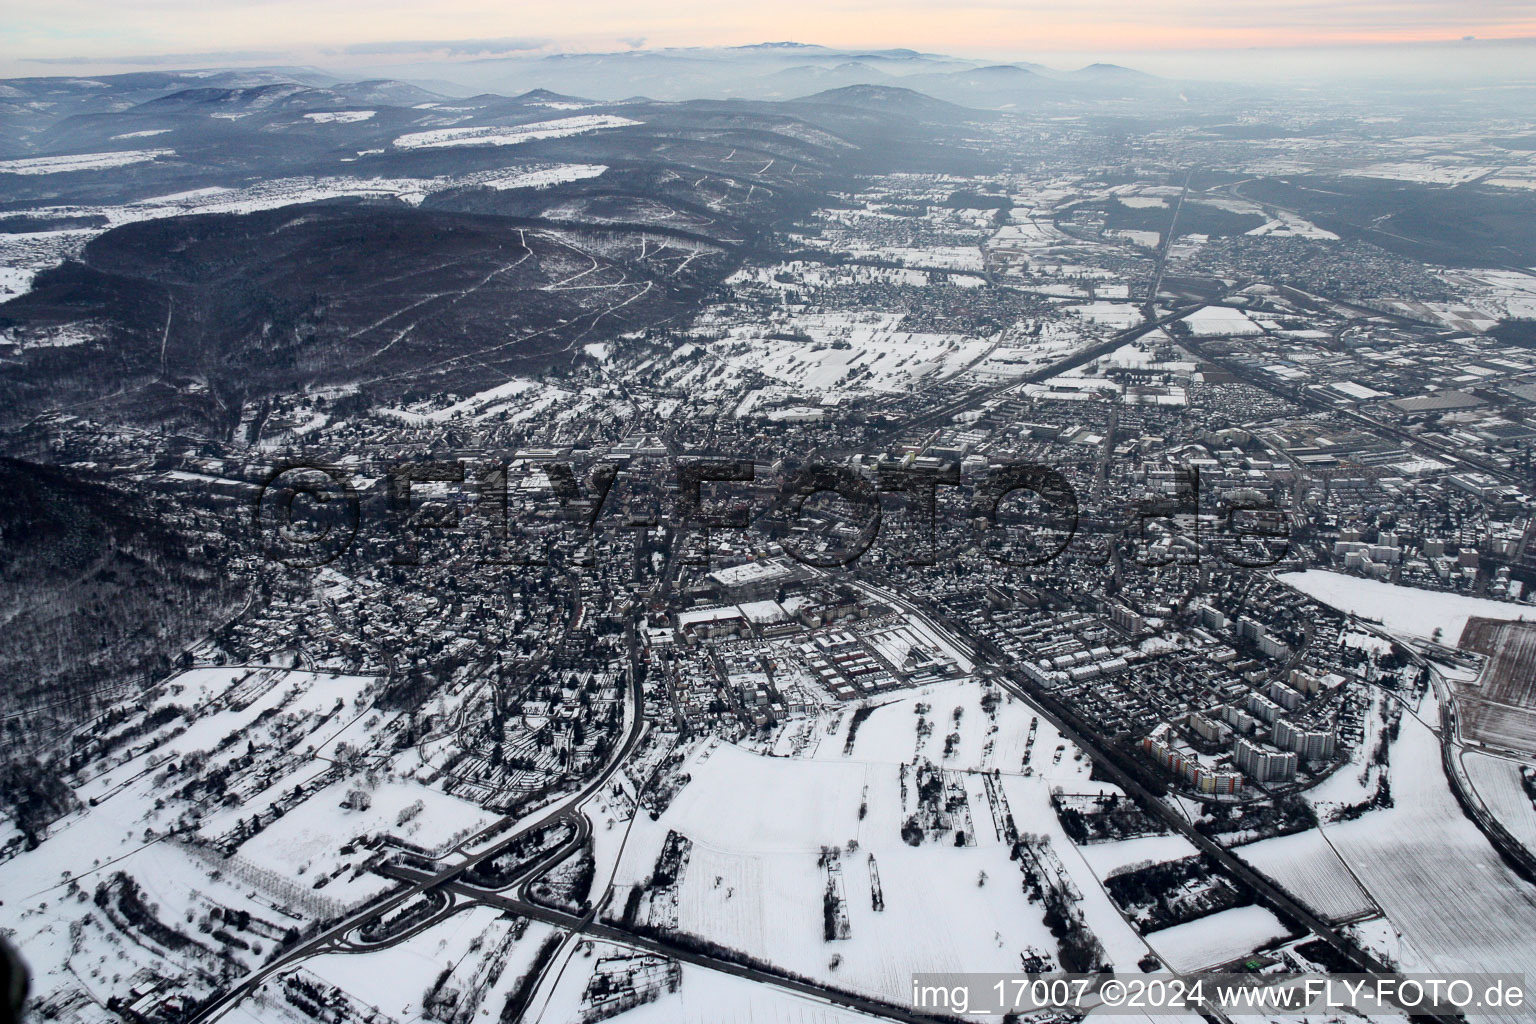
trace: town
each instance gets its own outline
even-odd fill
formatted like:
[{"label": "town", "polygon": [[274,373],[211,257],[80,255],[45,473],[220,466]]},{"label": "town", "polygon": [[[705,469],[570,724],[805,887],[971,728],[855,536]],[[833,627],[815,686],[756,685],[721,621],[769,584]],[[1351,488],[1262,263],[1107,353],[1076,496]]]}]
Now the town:
[{"label": "town", "polygon": [[[66,375],[73,400],[34,408],[21,386],[4,434],[7,490],[87,531],[112,508],[140,509],[93,534],[115,554],[27,576],[75,581],[12,617],[0,800],[0,931],[31,964],[37,1020],[326,1021],[709,1020],[750,1000],[756,1020],[916,1020],[907,993],[914,973],[1525,971],[1536,922],[1536,337],[1536,254],[1500,255],[1450,233],[1386,237],[1397,196],[1530,218],[1531,120],[1491,115],[1473,126],[1403,108],[1359,117],[1319,98],[1108,131],[1095,112],[936,113],[916,94],[856,92],[727,118],[713,107],[529,96],[337,104],[326,97],[285,131],[345,132],[376,178],[273,173],[258,185],[14,199],[56,229],[0,234],[19,291],[0,310],[5,373]],[[238,385],[188,361],[176,306],[155,308],[148,363],[105,388],[88,351],[109,335],[64,275],[132,264],[134,239],[162,237],[221,266],[293,230],[291,201],[316,218],[448,218],[418,237],[391,220],[398,245],[463,244],[301,313],[266,299],[247,326],[285,349]],[[950,167],[887,155],[862,134],[860,117],[933,131]],[[543,276],[500,301],[548,320],[472,310],[481,286],[514,268]],[[480,257],[476,231],[499,231],[487,262],[447,285],[429,275]],[[511,166],[440,164],[466,149]],[[509,370],[507,345],[550,343]]]}]

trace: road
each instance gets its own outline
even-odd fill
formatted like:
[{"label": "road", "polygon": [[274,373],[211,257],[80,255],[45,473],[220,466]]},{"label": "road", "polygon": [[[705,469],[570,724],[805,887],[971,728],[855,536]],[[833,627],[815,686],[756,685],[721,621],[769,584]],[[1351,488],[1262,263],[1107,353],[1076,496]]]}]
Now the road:
[{"label": "road", "polygon": [[833,988],[755,965],[751,965],[701,952],[676,942],[595,921],[596,908],[581,916],[526,899],[480,889],[457,881],[442,883],[430,881],[434,876],[414,872],[407,868],[395,868],[393,872],[402,877],[413,877],[422,888],[437,886],[465,900],[501,909],[583,934],[591,938],[613,942],[748,980],[761,983],[882,1018],[912,1024],[931,1024],[939,1018],[917,1014],[903,1007]]},{"label": "road", "polygon": [[[561,821],[575,823],[578,840],[590,824],[579,810],[580,805],[602,788],[633,753],[644,732],[644,704],[641,682],[634,662],[635,650],[632,646],[628,697],[634,710],[628,721],[625,736],[601,771],[579,790],[492,846],[430,874],[422,874],[406,887],[359,911],[300,944],[262,967],[229,990],[217,996],[189,1019],[188,1024],[205,1024],[218,1018],[274,975],[342,942],[349,932],[381,917],[428,890],[447,886],[476,865],[499,854],[525,836]],[[571,848],[568,843],[561,847],[567,855]]]},{"label": "road", "polygon": [[1014,390],[1023,384],[1040,383],[1116,350],[1153,331],[1177,321],[1206,306],[1219,301],[1232,291],[1246,286],[1251,282],[1241,281],[1222,290],[1206,300],[1175,308],[1160,318],[1152,319],[1113,334],[1107,338],[1021,377],[1012,378],[999,384],[972,390],[937,408],[902,422],[891,433],[899,434],[946,424],[955,415]]},{"label": "road", "polygon": [[1291,389],[1280,386],[1242,365],[1224,357],[1211,355],[1197,338],[1181,339],[1180,344],[1202,360],[1220,367],[1246,383],[1270,393],[1313,409],[1325,411],[1355,422],[1371,431],[1387,435],[1411,445],[1426,449],[1441,457],[1486,473],[1504,482],[1525,486],[1529,484],[1520,475],[1469,454],[1465,450],[1455,449],[1424,438],[1412,432],[1378,420],[1354,409],[1335,405],[1317,398],[1301,388]]},{"label": "road", "polygon": [[[1035,709],[1068,740],[1093,759],[1094,765],[1136,802],[1209,857],[1227,873],[1245,883],[1262,904],[1296,921],[1324,941],[1357,972],[1398,978],[1395,971],[1359,947],[1328,922],[1320,918],[1220,844],[1196,829],[1186,818],[1119,765],[1119,756],[1112,756],[1077,716],[1021,673],[1012,668],[1008,656],[987,641],[971,635],[951,619],[941,627],[931,611],[878,585],[868,588],[882,600],[916,616],[941,635],[957,635],[974,654],[1000,670],[995,678],[1000,686]],[[1443,1024],[1461,1024],[1454,1017],[1426,1016]]]},{"label": "road", "polygon": [[1190,190],[1190,181],[1193,173],[1191,169],[1186,175],[1182,190],[1172,213],[1167,231],[1158,249],[1155,271],[1143,307],[1143,315],[1148,321],[1154,318],[1156,300],[1160,289],[1166,266],[1168,254],[1175,240],[1179,216]]}]

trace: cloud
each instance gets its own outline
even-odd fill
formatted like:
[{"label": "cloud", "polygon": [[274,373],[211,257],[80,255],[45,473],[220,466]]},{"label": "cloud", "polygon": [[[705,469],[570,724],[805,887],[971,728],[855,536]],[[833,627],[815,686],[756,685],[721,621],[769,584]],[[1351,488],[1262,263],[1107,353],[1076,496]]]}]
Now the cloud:
[{"label": "cloud", "polygon": [[255,61],[274,62],[292,61],[295,55],[291,52],[277,51],[244,51],[223,50],[195,53],[187,53],[117,56],[22,57],[17,60],[28,63],[50,65],[128,65],[155,66],[205,64],[220,65]]},{"label": "cloud", "polygon": [[445,53],[451,56],[487,56],[540,50],[551,43],[549,39],[505,37],[499,38],[456,40],[409,40],[354,44],[335,51],[352,56],[395,56],[408,54]]},{"label": "cloud", "polygon": [[633,49],[639,49],[643,47],[646,41],[646,37],[639,36],[633,37],[625,37],[618,40],[627,45]]}]

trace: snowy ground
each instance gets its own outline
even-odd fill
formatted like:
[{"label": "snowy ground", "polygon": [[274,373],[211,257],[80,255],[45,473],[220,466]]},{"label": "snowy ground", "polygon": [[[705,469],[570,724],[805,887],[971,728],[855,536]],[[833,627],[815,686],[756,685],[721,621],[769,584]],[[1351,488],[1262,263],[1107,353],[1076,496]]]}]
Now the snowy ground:
[{"label": "snowy ground", "polygon": [[[681,968],[681,982],[677,990],[626,1012],[619,1019],[625,1024],[859,1024],[880,1019],[770,986],[738,978],[712,970],[685,964]],[[606,942],[583,943],[572,953],[557,987],[535,1004],[539,1019],[554,1022],[580,1020],[581,996],[597,960],[630,952],[629,948]]]},{"label": "snowy ground", "polygon": [[1147,836],[1124,840],[1095,843],[1080,847],[1078,853],[1100,879],[1130,867],[1154,863],[1163,863],[1197,855],[1199,851],[1182,835],[1170,834],[1159,836]]},{"label": "snowy ground", "polygon": [[1231,909],[1151,933],[1146,939],[1168,965],[1179,971],[1192,971],[1219,966],[1277,939],[1288,935],[1288,930],[1271,911],[1259,906],[1245,906]]},{"label": "snowy ground", "polygon": [[[693,841],[676,899],[677,927],[801,973],[896,1000],[905,999],[913,971],[1017,971],[1026,949],[1057,953],[1040,908],[1022,892],[1020,868],[995,823],[1005,808],[1021,832],[1045,835],[1082,893],[1086,920],[1117,964],[1135,964],[1148,950],[1110,903],[1083,857],[1061,831],[1049,801],[1052,786],[1091,793],[1114,788],[1088,779],[1090,764],[1041,720],[1031,746],[1027,737],[1035,714],[1024,704],[1002,698],[992,719],[981,707],[982,685],[966,680],[893,695],[860,724],[847,754],[852,715],[846,709],[802,758],[760,756],[728,743],[701,748],[683,769],[693,778],[658,821],[638,820],[618,868],[615,907],[623,907],[629,886],[650,877],[669,829]],[[899,833],[915,787],[914,758],[933,761],[965,798],[965,846],[954,846],[953,832],[910,847]],[[837,880],[851,928],[847,939],[823,941],[822,897],[830,872],[818,862],[827,847],[836,847]],[[1142,860],[1153,853],[1150,847],[1121,853]],[[875,878],[883,895],[883,909],[876,909]],[[927,720],[933,731],[919,735],[919,720]]]},{"label": "snowy ground", "polygon": [[541,139],[565,137],[590,131],[636,125],[643,122],[613,115],[580,115],[513,126],[487,126],[443,128],[405,134],[394,140],[394,146],[403,149],[491,145],[505,146]]},{"label": "snowy ground", "polygon": [[1472,821],[1462,813],[1443,774],[1436,735],[1414,717],[1405,715],[1390,755],[1392,791],[1396,806],[1369,812],[1353,822],[1323,826],[1323,831],[1405,940],[1404,970],[1519,972],[1536,975],[1536,948],[1530,941],[1536,933],[1536,888],[1521,880],[1504,863]]},{"label": "snowy ground", "polygon": [[[347,778],[321,790],[238,848],[239,859],[285,877],[311,881],[357,861],[357,856],[340,853],[340,848],[355,838],[383,831],[439,855],[492,822],[493,816],[475,805],[412,781],[384,780],[373,786]],[[390,880],[367,872],[355,879],[343,874],[321,890],[333,898],[352,903],[390,888]],[[353,789],[366,793],[370,802],[366,810],[346,810],[341,804]]]},{"label": "snowy ground", "polygon": [[[983,357],[991,347],[990,341],[957,335],[908,332],[901,329],[902,315],[883,313],[803,314],[784,326],[744,326],[731,328],[723,339],[711,346],[711,353],[733,370],[756,372],[802,390],[821,392],[894,392],[954,376]],[[768,337],[772,332],[788,330],[802,332],[809,341],[794,341]]]},{"label": "snowy ground", "polygon": [[174,156],[174,151],[167,149],[129,150],[114,152],[28,158],[0,161],[0,174],[37,175],[69,172],[102,170]]},{"label": "snowy ground", "polygon": [[307,119],[316,123],[340,123],[345,124],[356,123],[368,120],[375,116],[376,111],[370,110],[352,111],[313,112],[302,115]]},{"label": "snowy ground", "polygon": [[1130,328],[1140,323],[1143,319],[1140,308],[1134,304],[1098,301],[1082,305],[1067,307],[1068,312],[1072,312],[1089,321],[1119,330]]},{"label": "snowy ground", "polygon": [[1183,321],[1195,337],[1256,335],[1262,333],[1262,329],[1241,310],[1223,306],[1205,306],[1184,317]]},{"label": "snowy ground", "polygon": [[[548,924],[524,921],[488,907],[472,907],[459,912],[400,943],[383,949],[358,953],[330,953],[307,959],[296,971],[308,981],[337,989],[355,1006],[377,1011],[380,1021],[406,1022],[430,1019],[423,1000],[446,968],[449,972],[442,991],[458,990],[461,1005],[476,1002],[487,1016],[497,1014],[530,966],[540,945],[555,930]],[[239,1003],[223,1020],[230,1022],[306,1019],[300,1010],[284,999],[277,981],[268,981],[263,990]]]},{"label": "snowy ground", "polygon": [[[397,716],[370,709],[371,678],[256,666],[225,666],[187,670],[154,691],[122,722],[99,730],[99,739],[124,738],[116,752],[98,759],[88,777],[66,779],[81,806],[54,824],[38,846],[0,863],[0,925],[29,953],[39,997],[83,987],[99,1001],[125,990],[124,982],[141,969],[176,979],[190,992],[202,994],[225,965],[247,969],[263,961],[287,929],[338,914],[389,883],[363,869],[369,849],[342,850],[356,835],[388,835],[430,849],[442,848],[490,821],[485,812],[406,777],[358,769],[344,778],[334,762],[347,756],[344,748],[373,749]],[[161,922],[192,941],[178,951],[162,948],[148,931],[115,923],[92,900],[98,886],[120,873],[135,882]],[[207,800],[202,818],[188,817],[190,806],[177,792],[216,773],[225,779],[223,800]],[[244,911],[256,922],[238,947],[211,936],[225,911]],[[367,809],[345,810],[339,805],[354,790],[367,794]],[[242,842],[253,816],[260,814],[264,827]],[[216,843],[238,842],[236,854],[225,859]],[[279,801],[287,811],[274,818]],[[179,826],[187,836],[169,836]]]},{"label": "snowy ground", "polygon": [[1354,878],[1320,831],[1313,829],[1237,847],[1234,852],[1269,877],[1315,912],[1335,920],[1348,919],[1368,914],[1375,910],[1375,905]]},{"label": "snowy ground", "polygon": [[1453,645],[1460,636],[1468,618],[1474,616],[1505,620],[1536,620],[1536,606],[1504,602],[1402,586],[1323,570],[1307,570],[1302,572],[1280,574],[1277,579],[1338,610],[1381,622],[1388,631],[1429,639],[1438,628],[1444,641]]},{"label": "snowy ground", "polygon": [[502,190],[521,188],[542,188],[559,183],[601,176],[607,169],[607,165],[589,164],[561,164],[553,166],[485,179],[482,184],[493,189]]},{"label": "snowy ground", "polygon": [[1536,807],[1521,785],[1520,763],[1505,758],[1466,749],[1461,755],[1462,763],[1479,797],[1515,838],[1532,850],[1536,850]]}]

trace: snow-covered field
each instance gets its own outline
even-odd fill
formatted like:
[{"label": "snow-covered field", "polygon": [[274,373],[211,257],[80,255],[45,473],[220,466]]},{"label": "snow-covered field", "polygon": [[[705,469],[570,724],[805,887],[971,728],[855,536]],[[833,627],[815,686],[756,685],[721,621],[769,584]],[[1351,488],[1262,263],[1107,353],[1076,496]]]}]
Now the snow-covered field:
[{"label": "snow-covered field", "polygon": [[1288,934],[1288,930],[1271,911],[1259,906],[1246,906],[1231,909],[1151,933],[1147,940],[1168,965],[1179,971],[1194,971],[1221,965]]},{"label": "snow-covered field", "polygon": [[965,377],[988,381],[1024,376],[1053,363],[1098,341],[1097,332],[1089,329],[1076,319],[1041,319],[1022,322],[1005,333],[993,350],[967,373]]},{"label": "snow-covered field", "polygon": [[1361,168],[1343,171],[1344,175],[1444,185],[1457,185],[1472,181],[1496,170],[1495,167],[1471,165],[1462,163],[1443,163],[1427,161],[1378,162]]},{"label": "snow-covered field", "polygon": [[[678,990],[626,1011],[618,1019],[624,1024],[864,1024],[880,1019],[771,986],[683,963]],[[536,1003],[541,1019],[552,1021],[572,1021],[581,1020],[581,997],[594,964],[601,958],[626,955],[630,948],[607,942],[584,943],[568,960],[558,986]]]},{"label": "snow-covered field", "polygon": [[0,302],[5,302],[24,294],[30,290],[36,271],[23,267],[0,267]]},{"label": "snow-covered field", "polygon": [[1482,617],[1505,620],[1536,620],[1536,606],[1419,589],[1323,570],[1307,570],[1302,572],[1279,574],[1277,579],[1340,611],[1381,622],[1388,631],[1429,639],[1439,628],[1443,641],[1454,644],[1460,636],[1469,617]]},{"label": "snow-covered field", "polygon": [[1262,334],[1262,328],[1251,320],[1243,310],[1221,306],[1205,306],[1189,314],[1182,321],[1195,337],[1238,336]]},{"label": "snow-covered field", "polygon": [[[325,954],[307,959],[295,971],[308,982],[336,988],[357,1007],[377,1010],[385,1020],[400,1022],[431,1019],[423,1000],[447,968],[443,991],[457,990],[460,1005],[476,1004],[485,1008],[482,1012],[497,1013],[530,966],[541,944],[555,929],[541,922],[526,922],[486,906],[468,907],[394,946],[371,951]],[[308,1019],[279,993],[279,984],[267,983],[265,990],[243,1000],[223,1019],[230,1022]]]},{"label": "snow-covered field", "polygon": [[173,156],[175,151],[167,149],[155,149],[26,158],[0,161],[0,173],[31,175],[101,170]]},{"label": "snow-covered field", "polygon": [[[1395,806],[1370,812],[1352,822],[1322,826],[1328,837],[1407,943],[1407,954],[1422,957],[1421,963],[1403,962],[1404,970],[1516,972],[1536,975],[1536,888],[1520,879],[1504,863],[1474,823],[1464,816],[1443,775],[1436,734],[1412,716],[1403,716],[1400,735],[1390,752],[1391,780]],[[1525,1020],[1529,1017],[1509,1015],[1500,1020]]]},{"label": "snow-covered field", "polygon": [[1237,847],[1234,852],[1320,915],[1336,920],[1347,919],[1371,913],[1376,907],[1319,831],[1313,829]]},{"label": "snow-covered field", "polygon": [[548,167],[524,171],[486,179],[482,182],[484,186],[499,190],[522,188],[543,188],[554,184],[600,176],[607,170],[607,165],[589,164],[560,164]]},{"label": "snow-covered field", "polygon": [[[319,791],[239,847],[240,860],[285,877],[310,882],[357,861],[357,856],[340,852],[341,847],[358,837],[384,832],[437,854],[446,853],[453,845],[492,823],[493,816],[478,806],[412,781],[384,780],[371,787],[364,782],[349,779],[339,781]],[[351,903],[389,888],[391,881],[370,873],[355,878],[343,873],[321,891],[332,898]],[[369,807],[359,810],[345,809],[342,803],[353,789],[367,794]]]},{"label": "snow-covered field", "polygon": [[[243,910],[281,930],[307,920],[306,914],[335,908],[328,896],[284,878],[274,887],[216,851],[167,836],[186,804],[160,801],[182,782],[175,765],[202,761],[223,763],[246,752],[246,745],[226,739],[245,736],[270,742],[269,732],[281,728],[288,742],[271,745],[276,752],[287,748],[293,768],[280,777],[286,791],[316,777],[329,766],[308,753],[324,749],[351,728],[363,739],[368,721],[351,707],[372,679],[238,666],[195,669],[178,675],[144,702],[143,715],[178,712],[153,729],[129,734],[132,742],[87,779],[70,781],[81,806],[54,824],[39,845],[0,864],[0,928],[13,929],[16,942],[28,950],[39,995],[84,985],[103,1000],[115,990],[105,979],[145,967],[160,976],[169,970],[206,966],[212,954],[199,951],[211,943],[196,924],[214,910]],[[164,952],[137,931],[125,931],[98,914],[90,921],[93,891],[121,871],[135,882],[164,923],[195,939],[184,955]],[[269,941],[232,954],[246,962],[257,963]],[[236,807],[247,815],[264,805]],[[136,718],[120,726],[133,729]],[[228,792],[239,800],[237,785]]]},{"label": "snow-covered field", "polygon": [[1284,211],[1279,211],[1277,217],[1247,232],[1251,236],[1294,237],[1335,241],[1340,238],[1337,234],[1322,228],[1294,214]]},{"label": "snow-covered field", "polygon": [[[1009,814],[1020,832],[1044,835],[1082,893],[1084,916],[1116,964],[1135,964],[1148,950],[1113,907],[1087,863],[1062,832],[1049,803],[1052,786],[1075,792],[1112,792],[1114,787],[1088,780],[1090,764],[1048,724],[1037,720],[1033,745],[1027,740],[1035,712],[1020,702],[999,698],[994,717],[985,713],[981,684],[960,680],[892,695],[859,725],[849,752],[850,709],[835,710],[803,757],[766,757],[729,744],[702,748],[682,768],[693,778],[657,822],[638,819],[618,869],[616,907],[622,907],[629,887],[650,876],[669,830],[693,841],[675,901],[678,927],[805,974],[896,1000],[905,999],[915,971],[1017,971],[1026,949],[1057,954],[1041,908],[1021,891],[1021,872],[999,825]],[[954,846],[953,831],[911,847],[900,837],[904,817],[915,798],[914,758],[933,762],[963,797],[962,845]],[[848,938],[824,942],[822,897],[833,874],[850,925]],[[1118,852],[1141,861],[1159,853],[1149,844]],[[836,848],[834,872],[822,860],[826,848]]]},{"label": "snow-covered field", "polygon": [[[981,358],[990,348],[988,340],[949,335],[901,331],[902,315],[883,313],[828,313],[797,316],[786,326],[743,326],[730,328],[725,337],[711,346],[710,352],[732,368],[757,372],[795,387],[815,391],[904,391],[922,382],[950,378]],[[808,342],[767,337],[771,332],[794,330],[808,336]]]},{"label": "snow-covered field", "polygon": [[613,115],[594,115],[568,117],[513,126],[471,126],[442,128],[404,134],[394,140],[394,145],[401,149],[488,145],[505,146],[541,139],[565,137],[590,131],[638,125],[643,122]]},{"label": "snow-covered field", "polygon": [[340,123],[345,124],[362,122],[373,118],[377,113],[373,110],[352,111],[312,112],[303,115],[306,119],[316,123]]},{"label": "snow-covered field", "polygon": [[1536,808],[1522,786],[1519,764],[1507,759],[1467,749],[1461,755],[1461,761],[1477,794],[1488,808],[1515,838],[1536,852]]},{"label": "snow-covered field", "polygon": [[1120,330],[1132,327],[1143,321],[1140,308],[1134,304],[1098,301],[1081,305],[1068,307],[1068,312],[1072,312],[1091,322]]},{"label": "snow-covered field", "polygon": [[1124,840],[1094,843],[1079,848],[1079,854],[1098,878],[1103,879],[1123,869],[1153,863],[1164,863],[1197,855],[1199,851],[1183,836],[1174,834],[1155,836],[1145,836]]}]

